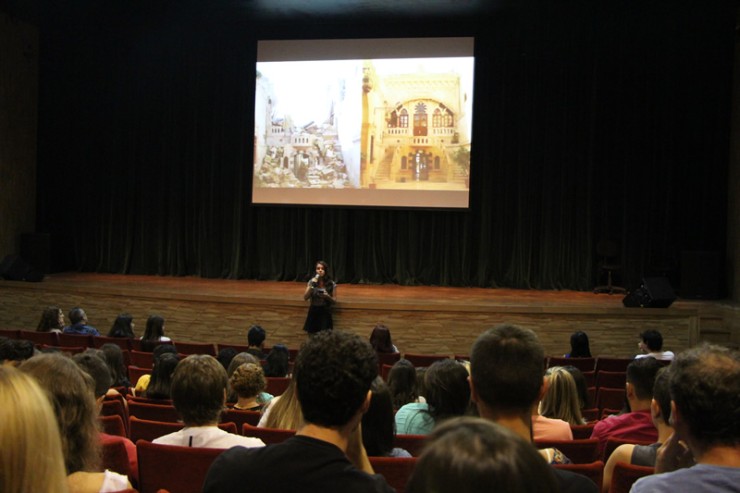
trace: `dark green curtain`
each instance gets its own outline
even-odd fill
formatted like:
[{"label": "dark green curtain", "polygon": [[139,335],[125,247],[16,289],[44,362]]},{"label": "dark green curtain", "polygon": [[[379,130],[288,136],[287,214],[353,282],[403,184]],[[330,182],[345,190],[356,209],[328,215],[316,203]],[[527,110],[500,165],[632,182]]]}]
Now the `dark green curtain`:
[{"label": "dark green curtain", "polygon": [[[338,9],[318,21],[279,13],[267,16],[231,1],[213,9],[175,2],[66,9],[50,6],[42,26],[39,128],[39,229],[52,233],[53,266],[58,270],[281,280],[305,279],[317,258],[328,261],[340,282],[587,290],[599,283],[595,245],[604,237],[617,240],[625,267],[618,281],[631,286],[648,273],[676,276],[681,250],[725,250],[730,96],[734,23],[734,2],[665,1],[633,3],[534,2],[518,8],[480,8],[479,15],[461,14],[393,17],[391,12],[359,17]],[[250,199],[255,45],[259,37],[335,36],[474,35],[476,39],[476,82],[470,210],[454,211],[251,206]]]}]

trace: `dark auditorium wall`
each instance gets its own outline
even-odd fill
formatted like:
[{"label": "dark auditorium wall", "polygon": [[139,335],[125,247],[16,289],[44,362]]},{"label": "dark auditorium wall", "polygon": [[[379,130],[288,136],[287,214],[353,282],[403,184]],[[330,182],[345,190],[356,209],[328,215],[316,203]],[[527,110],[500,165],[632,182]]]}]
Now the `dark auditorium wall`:
[{"label": "dark auditorium wall", "polygon": [[31,24],[0,11],[0,261],[7,255],[20,253],[20,234],[35,231],[36,209],[36,146],[39,36],[37,28]]},{"label": "dark auditorium wall", "polygon": [[[594,246],[603,235],[620,238],[624,253],[624,284],[633,285],[644,274],[665,272],[677,286],[680,282],[680,255],[683,250],[717,250],[738,271],[728,220],[728,167],[735,2],[658,1],[626,5],[622,2],[561,2],[429,1],[421,8],[417,2],[354,1],[349,3],[284,1],[268,3],[240,1],[131,3],[75,1],[46,4],[41,18],[38,229],[52,234],[53,268],[89,271],[286,280],[302,279],[315,258],[327,257],[343,282],[382,282],[588,290],[596,283]],[[254,207],[248,204],[254,42],[261,37],[425,36],[475,35],[477,54],[474,171],[470,212]]]}]

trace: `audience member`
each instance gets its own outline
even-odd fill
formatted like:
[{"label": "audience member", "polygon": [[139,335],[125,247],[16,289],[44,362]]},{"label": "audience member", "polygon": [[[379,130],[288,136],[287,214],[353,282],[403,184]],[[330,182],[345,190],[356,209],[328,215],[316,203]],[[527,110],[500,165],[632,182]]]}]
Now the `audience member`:
[{"label": "audience member", "polygon": [[646,330],[640,334],[640,342],[638,343],[638,347],[641,353],[635,356],[636,359],[650,357],[660,360],[670,361],[674,359],[674,353],[670,351],[663,351],[663,338],[660,332],[656,330]]},{"label": "audience member", "polygon": [[568,365],[562,367],[571,374],[575,382],[577,391],[580,409],[582,410],[590,408],[591,404],[588,392],[588,388],[584,374],[581,370],[573,366]]},{"label": "audience member", "polygon": [[117,344],[107,343],[100,347],[107,365],[111,374],[113,380],[112,385],[114,387],[125,387],[127,388],[131,386],[127,373],[124,361],[123,351]]},{"label": "audience member", "polygon": [[[661,493],[682,491],[719,493],[740,491],[740,354],[736,351],[710,345],[705,345],[680,353],[670,368],[671,418],[675,431],[659,450],[656,466],[656,475],[640,479],[632,486],[635,493],[652,492]],[[686,457],[692,457],[696,464],[691,467],[680,468],[691,463]]]},{"label": "audience member", "polygon": [[64,328],[63,333],[68,334],[100,336],[100,334],[97,329],[89,325],[88,324],[88,319],[85,311],[82,308],[76,307],[70,311],[68,315],[71,325]]},{"label": "audience member", "polygon": [[424,398],[419,395],[417,380],[417,370],[411,362],[405,359],[399,359],[391,368],[388,375],[388,385],[392,398],[394,409],[397,410],[408,403],[426,402]]},{"label": "audience member", "polygon": [[247,488],[257,491],[281,491],[366,492],[393,491],[381,476],[371,475],[373,471],[360,440],[358,444],[362,469],[356,468],[347,456],[350,439],[356,433],[363,414],[369,406],[371,395],[370,386],[377,373],[377,358],[371,346],[357,336],[341,331],[322,331],[309,338],[300,351],[295,366],[296,388],[305,423],[294,436],[281,443],[257,449],[233,448],[220,455],[211,466],[203,488],[204,493],[220,492]]},{"label": "audience member", "polygon": [[117,316],[108,334],[109,337],[128,338],[135,338],[134,330],[135,324],[133,321],[133,316],[127,313],[122,313]]},{"label": "audience member", "polygon": [[373,329],[370,338],[370,343],[377,353],[397,353],[399,352],[397,348],[392,342],[390,330],[388,327],[382,324],[377,324]]},{"label": "audience member", "polygon": [[218,351],[217,359],[222,366],[227,371],[231,363],[234,358],[238,353],[236,349],[232,347],[223,347]]},{"label": "audience member", "polygon": [[4,493],[64,493],[68,492],[64,460],[59,432],[52,408],[46,395],[32,377],[12,367],[0,367],[0,491]]},{"label": "audience member", "polygon": [[165,322],[164,318],[158,315],[150,315],[147,320],[144,334],[141,338],[141,342],[142,350],[151,352],[160,344],[172,342],[170,338],[164,335],[165,326]]},{"label": "audience member", "polygon": [[254,325],[250,327],[247,335],[248,343],[248,347],[247,352],[259,359],[265,359],[266,355],[264,351],[264,342],[266,338],[266,332],[260,325]]},{"label": "audience member", "polygon": [[[540,398],[544,385],[544,351],[533,331],[510,325],[502,325],[484,332],[475,342],[471,350],[471,373],[470,382],[472,399],[476,404],[481,417],[495,422],[509,429],[526,441],[531,442],[531,408]],[[562,492],[598,492],[596,485],[586,477],[559,469],[553,469]],[[552,462],[550,454],[541,452],[542,456]]]},{"label": "audience member", "polygon": [[229,433],[218,428],[220,416],[225,404],[227,385],[227,373],[214,357],[209,355],[190,355],[179,362],[172,378],[171,393],[174,406],[184,423],[184,428],[176,432],[158,438],[152,441],[158,444],[205,448],[228,448],[236,446],[249,447],[261,447],[265,444],[259,439]]},{"label": "audience member", "polygon": [[52,332],[61,333],[64,328],[64,314],[60,307],[50,306],[43,310],[42,315],[36,330],[40,332]]},{"label": "audience member", "polygon": [[[96,401],[96,413],[99,415],[102,408],[103,402],[112,384],[112,378],[107,365],[100,353],[88,350],[88,351],[74,355],[72,360],[94,380],[94,394]],[[123,444],[126,450],[132,477],[138,477],[138,463],[136,447],[130,439],[121,436],[111,435],[99,431],[99,439],[102,445],[119,442]]]},{"label": "audience member", "polygon": [[61,438],[70,493],[90,493],[120,491],[131,487],[127,477],[111,471],[95,472],[100,470],[100,442],[94,393],[95,383],[91,377],[69,358],[59,354],[40,354],[26,361],[20,366],[21,370],[35,378],[51,399]]},{"label": "audience member", "polygon": [[154,364],[150,380],[143,395],[148,399],[171,400],[171,391],[172,377],[179,362],[177,354],[166,352],[154,358]]},{"label": "audience member", "polygon": [[564,356],[566,357],[573,358],[588,357],[592,357],[590,350],[589,339],[587,334],[582,331],[576,331],[571,335],[570,339],[571,351]]},{"label": "audience member", "polygon": [[288,376],[289,370],[289,353],[287,347],[282,344],[276,344],[271,350],[265,360],[264,371],[266,377],[284,377]]},{"label": "audience member", "polygon": [[233,406],[234,409],[256,411],[261,411],[266,403],[261,401],[261,395],[264,391],[266,387],[266,381],[264,373],[260,364],[250,363],[246,363],[239,366],[232,374],[229,380],[230,388],[238,397],[237,401]]},{"label": "audience member", "polygon": [[[151,380],[151,374],[144,374],[136,381],[134,389],[134,395],[141,396],[145,395],[146,390]],[[162,344],[154,348],[152,355],[155,362],[162,355],[166,353],[170,353],[176,356],[178,356],[175,346],[171,344]]]},{"label": "audience member", "polygon": [[[568,424],[570,430],[570,425],[582,425],[586,423],[581,413],[580,401],[575,380],[570,372],[563,367],[550,367],[546,372],[547,382],[547,388],[539,406],[539,414],[547,418],[558,419],[564,421]],[[534,423],[535,431],[535,439],[537,439],[537,425]]]},{"label": "audience member", "polygon": [[[252,354],[246,352],[242,352],[233,357],[227,369],[227,375],[229,380],[237,368],[246,363],[251,363],[262,366],[261,365],[260,361]],[[227,402],[232,403],[237,402],[238,398],[237,394],[230,387],[229,389],[227,397]],[[269,403],[274,397],[270,394],[264,391],[260,393],[260,402]]]},{"label": "audience member", "polygon": [[3,337],[0,340],[0,364],[8,366],[17,366],[34,355],[36,351],[33,342],[25,339],[11,339]]},{"label": "audience member", "polygon": [[394,411],[389,389],[381,377],[376,377],[371,386],[372,395],[369,408],[362,418],[361,426],[362,440],[368,456],[403,457],[411,457],[409,452],[401,448],[394,448],[395,430]]},{"label": "audience member", "polygon": [[294,374],[288,386],[282,395],[274,397],[266,406],[262,416],[258,424],[259,427],[283,429],[296,430],[304,426],[303,416],[297,395],[295,381],[295,376]]},{"label": "audience member", "polygon": [[653,397],[652,393],[656,376],[662,365],[652,358],[645,358],[632,361],[627,367],[626,378],[626,397],[630,411],[622,414],[610,416],[596,423],[592,432],[591,438],[599,439],[599,454],[602,454],[608,438],[612,437],[640,441],[656,442],[658,435],[657,430],[653,423],[650,410]]},{"label": "audience member", "polygon": [[654,467],[656,462],[658,448],[675,432],[670,424],[671,407],[670,386],[670,376],[668,368],[662,368],[657,374],[653,390],[653,398],[651,402],[651,414],[653,422],[658,431],[658,442],[648,445],[623,444],[616,448],[609,457],[604,469],[602,493],[608,493],[615,466],[619,462],[636,465]]},{"label": "audience member", "polygon": [[400,408],[395,416],[396,427],[398,434],[429,434],[435,425],[448,418],[465,414],[470,404],[470,390],[468,382],[468,373],[464,366],[452,359],[445,359],[433,363],[428,369],[425,376],[426,402],[422,403],[409,403]]},{"label": "audience member", "polygon": [[474,493],[489,490],[499,493],[554,493],[560,491],[553,471],[528,442],[506,428],[484,419],[471,417],[452,418],[441,425],[428,437],[426,446],[416,465],[406,489],[407,493]]}]

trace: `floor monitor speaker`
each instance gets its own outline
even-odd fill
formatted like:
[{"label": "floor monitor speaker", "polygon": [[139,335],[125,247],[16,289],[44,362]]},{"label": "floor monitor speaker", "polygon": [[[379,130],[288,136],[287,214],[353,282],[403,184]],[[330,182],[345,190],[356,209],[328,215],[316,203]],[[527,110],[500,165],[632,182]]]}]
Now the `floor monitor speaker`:
[{"label": "floor monitor speaker", "polygon": [[652,278],[643,278],[641,286],[627,294],[623,300],[624,306],[630,307],[668,308],[676,298],[673,288],[667,278],[663,277],[654,277]]},{"label": "floor monitor speaker", "polygon": [[19,255],[7,255],[0,263],[0,277],[1,277],[7,280],[12,280],[36,282],[43,280],[43,274],[39,272],[22,259]]}]

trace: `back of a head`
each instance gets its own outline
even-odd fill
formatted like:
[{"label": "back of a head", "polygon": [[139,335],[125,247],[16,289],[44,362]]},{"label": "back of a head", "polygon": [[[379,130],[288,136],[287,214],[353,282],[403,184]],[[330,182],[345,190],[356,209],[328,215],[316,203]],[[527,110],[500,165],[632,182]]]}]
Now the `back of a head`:
[{"label": "back of a head", "polygon": [[585,377],[581,370],[573,366],[568,365],[562,368],[570,373],[574,380],[578,395],[580,409],[587,409],[590,405],[590,400],[588,394],[588,389]]},{"label": "back of a head", "polygon": [[82,308],[76,307],[69,312],[68,317],[70,319],[70,323],[73,325],[84,322],[86,318],[86,313]]},{"label": "back of a head", "polygon": [[417,381],[417,374],[416,369],[412,363],[406,359],[399,359],[391,368],[388,375],[388,385],[393,401],[393,406],[397,409],[406,404],[417,400],[419,396]]},{"label": "back of a head", "polygon": [[144,334],[142,339],[148,341],[155,341],[160,339],[164,334],[164,318],[158,315],[150,315],[147,320]]},{"label": "back of a head", "polygon": [[117,316],[108,334],[109,337],[131,338],[135,337],[131,325],[133,321],[132,315],[125,313],[123,313]]},{"label": "back of a head", "polygon": [[289,352],[286,346],[282,344],[276,344],[271,350],[265,359],[264,371],[266,376],[273,377],[285,377],[289,371]]},{"label": "back of a head", "polygon": [[190,355],[179,362],[172,377],[171,394],[174,406],[183,419],[186,426],[198,426],[209,425],[217,423],[224,404],[225,392],[227,384],[227,377],[226,372],[219,362],[213,357],[209,355]]},{"label": "back of a head", "polygon": [[377,356],[369,343],[355,335],[337,330],[321,332],[310,337],[300,350],[294,367],[298,398],[306,422],[325,427],[343,426],[348,423],[361,407],[373,380],[377,375]]},{"label": "back of a head", "polygon": [[479,399],[488,407],[497,412],[522,414],[530,412],[531,407],[538,398],[543,381],[544,371],[544,351],[533,331],[512,325],[501,325],[485,332],[477,339],[471,350],[471,379]]},{"label": "back of a head", "polygon": [[238,353],[237,349],[230,347],[224,347],[219,350],[217,357],[217,359],[221,364],[226,371],[229,367],[229,366],[234,358]]},{"label": "back of a head", "polygon": [[259,395],[266,389],[266,379],[262,368],[260,364],[250,363],[244,363],[237,368],[232,374],[229,379],[230,388],[235,392],[238,397],[243,398],[251,398]]},{"label": "back of a head", "polygon": [[362,439],[368,456],[384,456],[389,454],[393,448],[395,429],[393,405],[389,389],[381,377],[376,377],[371,386],[372,394],[370,405],[367,411],[362,418]]},{"label": "back of a head", "polygon": [[227,374],[229,378],[236,369],[243,364],[248,363],[260,364],[258,359],[253,355],[246,352],[242,352],[235,355],[231,360],[227,369]]},{"label": "back of a head", "polygon": [[254,346],[258,347],[262,345],[266,338],[266,332],[261,326],[257,325],[253,325],[249,330],[247,335],[248,341],[249,346]]},{"label": "back of a head", "polygon": [[112,376],[105,360],[94,350],[89,350],[74,355],[73,359],[77,365],[91,377],[95,383],[95,397],[99,398],[105,395],[113,382]]},{"label": "back of a head", "polygon": [[565,421],[572,425],[580,425],[584,424],[580,408],[578,393],[575,381],[571,373],[562,367],[552,367],[547,370],[546,374],[548,378],[548,388],[542,399],[539,410],[540,414],[546,417],[560,419]]},{"label": "back of a head", "polygon": [[434,362],[427,370],[425,376],[426,400],[429,406],[429,412],[436,420],[463,415],[468,409],[470,402],[470,388],[468,380],[468,372],[462,364],[452,359],[446,359]]},{"label": "back of a head", "polygon": [[112,386],[117,386],[128,385],[128,379],[124,362],[122,349],[117,344],[107,343],[100,347],[113,380]]},{"label": "back of a head", "polygon": [[386,353],[390,353],[394,352],[390,331],[388,327],[382,324],[379,324],[374,327],[369,340],[371,345],[377,352]]},{"label": "back of a head", "polygon": [[648,400],[652,398],[652,393],[658,371],[662,368],[662,364],[651,357],[633,360],[627,367],[626,376],[626,381],[634,387],[636,397],[641,400]]},{"label": "back of a head", "polygon": [[19,368],[36,379],[51,401],[59,428],[67,471],[68,474],[79,471],[92,471],[97,469],[99,458],[99,442],[97,416],[94,394],[94,380],[71,359],[60,354],[49,353],[38,355],[24,362]]},{"label": "back of a head", "polygon": [[43,310],[42,315],[36,330],[42,332],[47,332],[53,329],[57,329],[61,330],[63,328],[60,322],[62,310],[56,306],[50,306]]},{"label": "back of a head", "polygon": [[656,376],[653,391],[653,398],[657,403],[661,412],[662,418],[667,425],[670,421],[671,411],[670,378],[670,368],[664,367],[659,370]]},{"label": "back of a head", "polygon": [[740,446],[740,355],[737,351],[713,345],[703,345],[680,353],[670,366],[670,387],[671,395],[681,419],[686,425],[690,434],[696,443],[703,449],[721,445],[735,447]]},{"label": "back of a head", "polygon": [[650,329],[641,333],[640,336],[643,341],[650,351],[655,352],[662,350],[663,342],[663,338],[660,332],[656,330]]},{"label": "back of a head", "polygon": [[65,492],[67,488],[67,481],[61,442],[56,419],[46,393],[42,390],[33,377],[11,367],[0,367],[0,490],[4,493],[24,493],[28,492],[49,493]]},{"label": "back of a head", "polygon": [[570,338],[570,342],[571,348],[570,357],[591,357],[589,341],[588,335],[582,331],[577,331],[572,334]]},{"label": "back of a head", "polygon": [[36,350],[33,342],[25,339],[11,339],[3,337],[4,338],[0,338],[0,363],[5,362],[12,362],[13,365],[17,366],[22,362],[31,358],[34,354]]},{"label": "back of a head", "polygon": [[145,392],[146,397],[157,399],[171,399],[171,385],[174,372],[179,363],[179,358],[177,354],[166,352],[155,357],[150,381]]},{"label": "back of a head", "polygon": [[559,491],[553,472],[533,446],[507,429],[492,422],[477,418],[464,417],[450,419],[438,427],[428,436],[426,445],[417,463],[406,490],[410,493],[472,493],[487,490],[494,490],[500,493],[546,493]]}]

